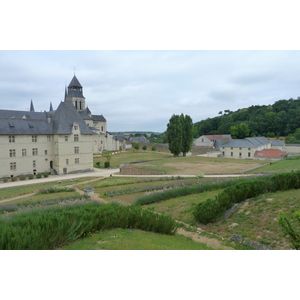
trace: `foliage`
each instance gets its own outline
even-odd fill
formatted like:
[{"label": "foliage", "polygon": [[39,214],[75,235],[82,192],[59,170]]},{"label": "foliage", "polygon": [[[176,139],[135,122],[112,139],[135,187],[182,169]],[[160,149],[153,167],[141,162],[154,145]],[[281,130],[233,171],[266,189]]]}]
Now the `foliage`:
[{"label": "foliage", "polygon": [[112,204],[103,204],[96,202],[89,202],[88,203],[60,206],[56,206],[40,209],[35,209],[24,212],[18,212],[7,218],[0,218],[0,229],[1,233],[0,240],[0,249],[5,250],[31,250],[54,249],[62,246],[88,234],[88,233],[111,228],[135,228],[143,230],[166,234],[173,234],[176,232],[178,225],[171,217],[144,210],[140,207],[124,206]]},{"label": "foliage", "polygon": [[193,124],[192,120],[190,116],[181,114],[180,116],[174,114],[170,119],[167,125],[167,129],[166,133],[169,145],[169,149],[174,156],[178,156],[182,151],[184,156],[191,150],[193,141]]},{"label": "foliage", "polygon": [[34,175],[33,174],[29,174],[28,177],[28,179],[33,179],[34,177]]},{"label": "foliage", "polygon": [[26,176],[25,175],[21,175],[20,178],[21,182],[22,181],[26,180]]},{"label": "foliage", "polygon": [[106,160],[106,162],[110,162],[112,155],[113,154],[109,151],[102,153],[102,155]]},{"label": "foliage", "polygon": [[285,235],[287,235],[291,243],[293,248],[297,250],[300,250],[300,210],[293,214],[293,216],[298,222],[298,227],[295,226],[297,225],[292,225],[291,221],[282,213],[280,213],[278,222],[282,229]]},{"label": "foliage", "polygon": [[178,156],[181,152],[182,148],[182,125],[180,116],[174,114],[170,119],[168,124],[167,125],[167,132],[166,132],[170,151],[174,156]]},{"label": "foliage", "polygon": [[292,172],[277,174],[258,179],[254,179],[238,183],[225,189],[217,195],[213,201],[213,206],[212,201],[207,200],[198,204],[195,208],[193,212],[195,219],[199,222],[206,224],[214,221],[221,216],[224,211],[232,207],[235,203],[239,203],[247,199],[269,192],[274,192],[282,190],[296,189],[300,188],[300,171],[296,172]]},{"label": "foliage", "polygon": [[147,145],[145,145],[141,148],[145,151],[147,150]]},{"label": "foliage", "polygon": [[36,176],[36,178],[42,178],[42,174],[41,173],[37,173]]},{"label": "foliage", "polygon": [[157,193],[152,194],[139,197],[136,199],[133,205],[148,205],[173,198],[180,197],[193,194],[199,194],[210,190],[214,190],[227,187],[236,183],[245,180],[243,179],[237,179],[233,180],[226,180],[218,182],[212,182],[196,184],[190,187],[186,186],[176,188]]},{"label": "foliage", "polygon": [[44,178],[45,178],[49,177],[49,173],[48,172],[44,172],[46,173],[43,173]]},{"label": "foliage", "polygon": [[139,146],[139,142],[135,141],[132,142],[132,146],[135,150],[139,150],[140,144]]},{"label": "foliage", "polygon": [[229,130],[230,135],[231,133],[232,138],[237,139],[242,139],[249,136],[250,131],[248,125],[245,123],[240,123],[235,126],[231,126]]},{"label": "foliage", "polygon": [[224,110],[224,114],[194,123],[194,137],[197,138],[202,135],[213,134],[224,134],[229,133],[230,127],[243,123],[247,124],[250,131],[248,136],[267,136],[274,135],[277,137],[282,136],[286,136],[290,134],[294,134],[298,127],[300,129],[300,121],[299,117],[300,111],[300,98],[295,99],[283,100],[276,101],[273,105],[257,105],[240,109],[234,112],[228,110]]},{"label": "foliage", "polygon": [[151,149],[152,151],[156,151],[157,149],[157,145],[153,145]]},{"label": "foliage", "polygon": [[110,168],[110,162],[108,161],[107,160],[104,164],[105,169],[106,168]]},{"label": "foliage", "polygon": [[42,189],[36,192],[36,194],[47,194],[54,193],[67,192],[71,192],[75,191],[75,188],[67,186],[52,186],[54,187],[50,187]]},{"label": "foliage", "polygon": [[95,164],[96,167],[99,168],[100,168],[101,162],[99,161],[98,160]]}]

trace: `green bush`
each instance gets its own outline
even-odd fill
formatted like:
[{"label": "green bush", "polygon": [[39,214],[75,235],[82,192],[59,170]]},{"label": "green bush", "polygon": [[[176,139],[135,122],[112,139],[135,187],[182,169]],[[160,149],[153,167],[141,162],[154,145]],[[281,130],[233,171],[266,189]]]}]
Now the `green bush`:
[{"label": "green bush", "polygon": [[12,182],[17,181],[17,177],[11,177],[11,180]]},{"label": "green bush", "polygon": [[3,182],[7,182],[8,180],[8,178],[7,177],[3,177]]},{"label": "green bush", "polygon": [[41,173],[37,173],[36,176],[36,178],[42,178],[42,174]]},{"label": "green bush", "polygon": [[99,168],[100,168],[100,166],[101,162],[99,161],[98,160],[95,164],[96,167]]},{"label": "green bush", "polygon": [[290,222],[285,215],[286,214],[281,213],[279,214],[279,218],[278,222],[282,229],[285,235],[287,235],[291,243],[293,248],[300,251],[300,210],[293,214],[293,216],[298,222],[298,227],[297,227]]},{"label": "green bush", "polygon": [[[211,200],[207,200],[198,204],[194,209],[193,214],[198,222],[206,224],[214,221],[220,216],[220,212],[228,209],[232,207],[235,203],[239,203],[247,199],[252,198],[265,193],[269,192],[273,192],[281,190],[297,189],[300,188],[300,171],[296,172],[293,172],[277,174],[270,176],[238,183],[232,186],[228,187],[218,194],[215,198],[213,209],[211,207]],[[205,215],[206,210],[210,212]],[[219,206],[218,210],[215,206]]]},{"label": "green bush", "polygon": [[24,181],[25,179],[26,181],[26,176],[25,175],[21,175],[20,178],[20,180]]},{"label": "green bush", "polygon": [[107,160],[104,164],[105,169],[106,168],[109,168],[110,166],[110,162],[108,161]]},{"label": "green bush", "polygon": [[43,173],[44,178],[45,178],[49,177],[49,173],[48,172],[44,172],[46,173]]},{"label": "green bush", "polygon": [[30,180],[34,178],[34,175],[33,174],[29,174],[28,176],[28,180],[29,178]]},{"label": "green bush", "polygon": [[153,145],[151,149],[152,151],[156,151],[157,149],[157,145]]},{"label": "green bush", "polygon": [[54,193],[67,192],[71,192],[75,191],[75,188],[67,186],[52,186],[54,187],[50,187],[42,189],[35,193],[38,194],[47,194]]},{"label": "green bush", "polygon": [[133,228],[165,234],[175,234],[178,224],[169,216],[158,214],[145,210],[140,207],[126,206],[110,204],[103,204],[96,202],[86,202],[88,203],[60,206],[56,206],[40,209],[33,209],[29,211],[16,212],[11,218],[0,218],[0,250],[32,250],[53,249],[60,247],[92,232],[112,228]]}]

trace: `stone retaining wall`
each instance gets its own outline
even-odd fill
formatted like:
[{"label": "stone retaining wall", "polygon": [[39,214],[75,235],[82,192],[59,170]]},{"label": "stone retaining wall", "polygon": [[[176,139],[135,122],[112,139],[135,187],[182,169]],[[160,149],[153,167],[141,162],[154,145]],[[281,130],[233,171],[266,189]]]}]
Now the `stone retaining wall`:
[{"label": "stone retaining wall", "polygon": [[244,245],[246,245],[258,250],[274,250],[274,249],[268,246],[258,243],[259,242],[249,241],[245,240],[243,237],[235,234],[234,233],[230,239],[236,242],[240,243]]}]

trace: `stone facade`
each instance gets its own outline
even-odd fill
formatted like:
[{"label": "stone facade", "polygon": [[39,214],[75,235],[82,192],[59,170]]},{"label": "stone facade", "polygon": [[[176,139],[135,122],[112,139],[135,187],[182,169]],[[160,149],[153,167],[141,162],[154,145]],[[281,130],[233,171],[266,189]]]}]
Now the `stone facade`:
[{"label": "stone facade", "polygon": [[86,104],[82,91],[82,87],[75,75],[65,92],[65,101],[61,102],[57,109],[53,111],[51,103],[49,112],[35,112],[32,103],[29,111],[0,110],[0,177],[10,177],[22,175],[49,172],[56,174],[62,174],[82,172],[93,170],[93,153],[97,153],[109,150],[119,150],[119,144],[117,140],[107,132],[107,120],[101,115],[92,115]]}]

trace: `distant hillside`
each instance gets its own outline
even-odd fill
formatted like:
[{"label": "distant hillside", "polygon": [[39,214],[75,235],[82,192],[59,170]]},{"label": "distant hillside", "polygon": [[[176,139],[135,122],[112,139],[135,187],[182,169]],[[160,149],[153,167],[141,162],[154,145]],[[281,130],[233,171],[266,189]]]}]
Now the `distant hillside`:
[{"label": "distant hillside", "polygon": [[194,124],[194,137],[196,138],[202,135],[221,134],[229,133],[230,126],[235,126],[240,123],[246,123],[250,130],[250,136],[269,136],[267,137],[284,136],[294,133],[297,128],[300,128],[300,96],[297,99],[281,100],[276,101],[273,105],[264,105],[260,106],[258,105],[233,111],[227,110],[219,112],[220,116],[203,120]]}]

